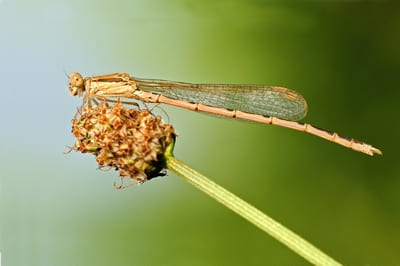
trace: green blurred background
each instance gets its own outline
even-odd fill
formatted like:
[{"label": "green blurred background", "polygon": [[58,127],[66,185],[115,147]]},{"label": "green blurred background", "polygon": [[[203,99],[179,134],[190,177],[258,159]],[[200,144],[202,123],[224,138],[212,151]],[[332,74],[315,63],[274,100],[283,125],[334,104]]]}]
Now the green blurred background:
[{"label": "green blurred background", "polygon": [[251,83],[286,86],[300,92],[308,101],[309,113],[304,121],[365,141],[382,149],[384,156],[370,157],[306,134],[278,127],[214,117],[164,106],[179,135],[175,151],[176,156],[287,226],[339,261],[348,265],[398,265],[400,261],[400,189],[399,138],[400,6],[394,2],[338,1],[291,2],[287,1],[176,1],[76,1],[34,1],[0,0],[0,77],[1,81],[0,180],[0,250],[4,265],[308,265],[305,261],[281,244],[173,174],[124,191],[113,191],[113,181],[118,181],[118,173],[97,171],[94,157],[77,153],[63,154],[73,142],[70,122],[81,100],[72,98],[67,89],[67,74],[78,71],[87,76],[126,71],[134,76],[203,83]]}]

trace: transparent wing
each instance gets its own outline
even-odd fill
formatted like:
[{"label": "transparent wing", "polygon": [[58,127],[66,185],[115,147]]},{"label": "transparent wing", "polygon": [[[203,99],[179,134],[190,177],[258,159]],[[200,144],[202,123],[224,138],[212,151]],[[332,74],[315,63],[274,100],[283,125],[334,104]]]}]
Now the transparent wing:
[{"label": "transparent wing", "polygon": [[222,108],[239,110],[247,113],[258,114],[266,116],[272,116],[288,120],[296,121],[301,119],[307,114],[307,104],[305,100],[299,93],[282,87],[255,85],[236,85],[214,84],[196,84],[149,79],[134,78],[138,88],[144,91],[160,94],[170,98]]}]

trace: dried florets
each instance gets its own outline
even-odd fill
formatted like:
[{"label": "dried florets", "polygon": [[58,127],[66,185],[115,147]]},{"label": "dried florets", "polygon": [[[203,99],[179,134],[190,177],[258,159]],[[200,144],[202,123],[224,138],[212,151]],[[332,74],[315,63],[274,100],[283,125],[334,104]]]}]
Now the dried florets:
[{"label": "dried florets", "polygon": [[173,147],[176,133],[172,125],[165,124],[160,117],[154,116],[150,111],[146,110],[126,109],[119,101],[112,106],[104,102],[96,106],[88,105],[83,107],[78,117],[73,120],[72,132],[76,139],[73,149],[84,153],[90,153],[95,155],[100,168],[114,168],[119,171],[121,178],[129,177],[137,183],[142,183],[154,177],[165,175],[162,171],[165,167],[165,153],[168,147]]}]

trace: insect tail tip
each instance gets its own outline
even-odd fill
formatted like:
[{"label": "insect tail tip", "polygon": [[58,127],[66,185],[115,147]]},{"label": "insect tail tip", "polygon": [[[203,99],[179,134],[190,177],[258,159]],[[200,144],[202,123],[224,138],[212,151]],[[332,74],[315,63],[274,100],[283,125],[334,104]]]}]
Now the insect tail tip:
[{"label": "insect tail tip", "polygon": [[376,148],[372,147],[371,150],[373,156],[375,154],[382,155],[382,151]]}]

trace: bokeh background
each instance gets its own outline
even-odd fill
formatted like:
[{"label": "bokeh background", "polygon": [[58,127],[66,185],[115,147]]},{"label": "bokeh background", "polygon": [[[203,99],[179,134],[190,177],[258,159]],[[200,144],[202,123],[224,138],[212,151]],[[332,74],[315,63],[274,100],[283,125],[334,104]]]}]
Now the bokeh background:
[{"label": "bokeh background", "polygon": [[216,1],[174,0],[100,1],[0,0],[0,122],[0,249],[3,265],[308,265],[305,261],[281,244],[173,174],[123,191],[113,191],[113,182],[118,180],[117,171],[103,172],[98,170],[94,157],[77,153],[63,154],[74,142],[70,122],[81,100],[71,97],[67,89],[67,74],[78,71],[87,76],[126,71],[134,76],[202,83],[250,83],[286,86],[300,92],[308,101],[309,113],[304,121],[368,142],[382,149],[384,156],[370,157],[306,134],[278,127],[220,118],[164,106],[179,135],[175,151],[177,157],[273,217],[339,261],[348,265],[398,265],[400,261],[400,181],[399,142],[400,8],[395,2],[331,1],[292,2],[288,1]]}]

